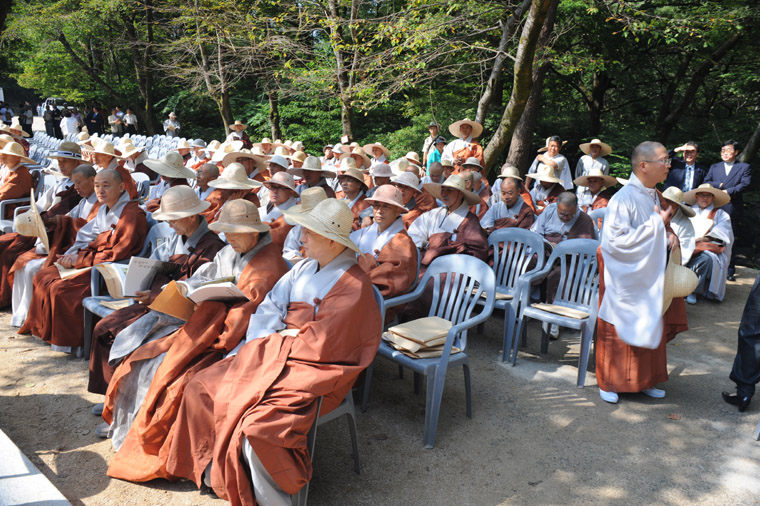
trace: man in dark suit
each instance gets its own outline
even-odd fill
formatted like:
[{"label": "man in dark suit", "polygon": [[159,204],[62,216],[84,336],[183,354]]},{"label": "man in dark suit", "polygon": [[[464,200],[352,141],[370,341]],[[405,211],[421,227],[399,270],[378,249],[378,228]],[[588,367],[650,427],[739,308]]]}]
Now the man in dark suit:
[{"label": "man in dark suit", "polygon": [[[708,171],[703,165],[696,164],[696,160],[699,155],[699,151],[698,144],[692,140],[683,145],[675,148],[668,154],[672,158],[670,171],[664,185],[665,189],[672,186],[678,187],[684,193],[696,188],[703,183]],[[677,154],[683,152],[683,159],[676,156]]]},{"label": "man in dark suit", "polygon": [[[722,144],[721,155],[722,161],[711,166],[703,183],[710,183],[713,187],[725,190],[731,198],[730,202],[721,208],[730,215],[734,236],[738,238],[741,228],[741,221],[743,217],[743,203],[742,194],[751,183],[751,168],[749,164],[735,161],[739,153],[738,142],[733,140],[728,140]],[[736,248],[732,248],[732,255],[727,274],[727,280],[735,281],[735,269],[734,260]]]}]

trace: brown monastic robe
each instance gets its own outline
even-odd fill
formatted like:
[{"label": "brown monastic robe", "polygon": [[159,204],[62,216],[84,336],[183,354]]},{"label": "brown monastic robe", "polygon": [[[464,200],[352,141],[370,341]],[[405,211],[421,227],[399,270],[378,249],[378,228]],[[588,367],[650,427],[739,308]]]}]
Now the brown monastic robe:
[{"label": "brown monastic robe", "polygon": [[609,189],[605,189],[596,195],[590,206],[582,206],[582,210],[587,213],[594,210],[607,207],[610,199],[613,195],[613,191]]},{"label": "brown monastic robe", "polygon": [[[548,205],[556,202],[558,197],[561,193],[565,191],[564,187],[560,183],[556,183],[549,194],[546,198],[533,203],[535,206],[536,211],[535,214],[539,215]],[[531,203],[532,201],[532,195],[531,197]]]},{"label": "brown monastic robe", "polygon": [[529,230],[535,220],[535,216],[531,208],[524,204],[515,218],[502,218],[494,220],[494,225],[492,229],[488,231],[489,233],[495,230],[505,228],[520,228]]},{"label": "brown monastic robe", "polygon": [[414,243],[405,230],[401,230],[377,253],[377,257],[369,258],[369,254],[361,255],[359,263],[360,267],[368,274],[373,285],[377,287],[384,299],[395,297],[406,293],[414,282],[417,268],[417,249]]},{"label": "brown monastic robe", "polygon": [[419,193],[414,196],[415,204],[413,208],[401,216],[405,227],[408,230],[412,223],[422,214],[437,207],[437,203],[434,197],[424,189]]},{"label": "brown monastic robe", "polygon": [[[28,198],[33,185],[33,180],[28,167],[19,164],[15,170],[9,171],[0,190],[0,201],[13,199]],[[5,207],[6,214],[0,218],[1,219],[13,219],[13,212],[15,208],[23,204],[13,204]]]},{"label": "brown monastic robe", "polygon": [[[356,201],[351,208],[354,217],[352,225],[352,231],[358,230],[361,226],[361,220],[360,213],[371,206],[366,201],[366,194],[362,193]],[[344,202],[348,203],[349,199]]]},{"label": "brown monastic robe", "polygon": [[270,227],[270,233],[273,242],[279,249],[282,252],[288,234],[293,227],[285,221],[284,216],[280,215],[276,220],[270,222],[266,222]]},{"label": "brown monastic robe", "polygon": [[[214,189],[206,198],[205,200],[211,203],[210,207],[201,213],[201,214],[209,224],[214,223],[218,218],[223,206],[227,201],[229,197],[228,191],[221,189]],[[253,190],[244,196],[244,199],[251,202],[258,207],[260,207],[260,202],[256,194]]]}]

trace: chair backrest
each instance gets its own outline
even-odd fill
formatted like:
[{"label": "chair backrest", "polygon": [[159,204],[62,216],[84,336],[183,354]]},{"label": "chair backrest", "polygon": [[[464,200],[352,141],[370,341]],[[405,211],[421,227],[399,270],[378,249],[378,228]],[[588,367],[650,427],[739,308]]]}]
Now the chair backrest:
[{"label": "chair backrest", "polygon": [[167,239],[173,232],[173,230],[167,222],[159,222],[151,227],[147,235],[143,248],[138,256],[143,257],[147,257]]},{"label": "chair backrest", "polygon": [[144,181],[150,181],[150,179],[148,175],[144,173],[140,172],[131,172],[130,174],[132,178],[135,182],[136,183]]},{"label": "chair backrest", "polygon": [[597,255],[598,241],[590,239],[571,239],[558,243],[545,265],[549,266],[559,263],[560,269],[560,279],[553,303],[559,305],[588,311],[597,300],[598,288],[598,270]]},{"label": "chair backrest", "polygon": [[597,235],[597,239],[601,240],[601,236],[604,228],[604,224],[606,217],[607,211],[607,207],[591,210],[588,214],[593,221],[595,228],[598,232]]},{"label": "chair backrest", "polygon": [[[424,289],[429,282],[433,284],[432,299],[428,316],[436,316],[451,321],[453,325],[468,324],[474,309],[478,306],[478,302],[486,300],[479,315],[485,314],[490,315],[493,311],[495,292],[495,276],[492,269],[484,262],[474,257],[466,255],[455,254],[438,257],[429,265],[418,287]],[[457,337],[455,345],[464,350],[466,346],[466,330]],[[483,292],[487,293],[485,299],[480,296]]]},{"label": "chair backrest", "polygon": [[517,285],[519,277],[527,272],[531,262],[535,262],[530,272],[539,270],[543,267],[545,258],[544,251],[544,239],[538,234],[528,230],[517,228],[506,228],[493,231],[488,240],[489,247],[493,247],[493,268],[497,286],[508,293],[512,292]]},{"label": "chair backrest", "polygon": [[379,289],[373,284],[373,291],[375,299],[380,311],[381,317],[381,331],[385,330],[384,324],[385,312],[385,302],[383,297]]},{"label": "chair backrest", "polygon": [[34,169],[29,171],[33,181],[33,186],[35,189],[35,195],[39,197],[42,193],[44,191],[44,187],[42,175],[40,169]]}]

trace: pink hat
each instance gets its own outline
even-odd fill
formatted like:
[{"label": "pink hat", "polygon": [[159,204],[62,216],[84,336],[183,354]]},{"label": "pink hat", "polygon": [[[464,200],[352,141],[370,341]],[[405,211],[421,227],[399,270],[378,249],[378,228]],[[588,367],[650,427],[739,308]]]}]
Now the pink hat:
[{"label": "pink hat", "polygon": [[384,203],[395,206],[401,210],[401,214],[407,212],[406,208],[403,204],[403,199],[401,191],[392,185],[388,184],[379,186],[371,197],[365,199],[367,203],[371,204],[378,203]]}]

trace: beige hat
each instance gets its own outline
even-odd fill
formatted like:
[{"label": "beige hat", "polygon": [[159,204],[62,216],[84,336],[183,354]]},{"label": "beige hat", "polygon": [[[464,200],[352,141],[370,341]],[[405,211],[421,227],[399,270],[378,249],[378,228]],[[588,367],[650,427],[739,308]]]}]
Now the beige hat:
[{"label": "beige hat", "polygon": [[212,162],[221,162],[225,157],[228,154],[241,151],[243,147],[243,142],[238,140],[227,142],[221,143],[217,149],[212,157]]},{"label": "beige hat", "polygon": [[243,165],[237,162],[232,162],[226,167],[221,175],[216,179],[209,182],[208,185],[213,188],[239,190],[252,189],[261,187],[262,183],[253,179],[249,178]]},{"label": "beige hat", "polygon": [[92,153],[96,153],[108,155],[117,158],[121,158],[120,154],[116,151],[114,145],[111,143],[101,139],[95,140],[94,136],[90,139],[95,141],[93,145]]},{"label": "beige hat", "polygon": [[390,177],[395,176],[389,164],[383,163],[379,163],[374,166],[371,171],[371,175],[374,177]]},{"label": "beige hat", "polygon": [[731,197],[723,190],[715,188],[708,183],[702,183],[699,187],[688,192],[684,196],[684,202],[689,205],[692,205],[696,203],[696,195],[699,193],[711,193],[714,197],[714,207],[717,208],[721,207],[727,204],[731,201]]},{"label": "beige hat", "polygon": [[468,166],[472,166],[476,167],[481,170],[484,170],[484,168],[477,157],[468,157],[464,162],[462,165],[464,167]]},{"label": "beige hat", "polygon": [[217,151],[221,145],[220,141],[216,140],[211,140],[213,141],[209,142],[206,148],[206,151],[213,152]]},{"label": "beige hat", "polygon": [[337,175],[332,171],[324,170],[319,159],[313,156],[308,156],[303,162],[302,167],[298,168],[291,168],[286,171],[294,176],[303,177],[304,171],[319,172],[321,173],[321,177],[329,178],[333,178]]},{"label": "beige hat", "polygon": [[273,185],[284,187],[289,189],[295,191],[295,184],[294,177],[286,171],[281,171],[274,174],[275,175],[270,179],[262,184],[269,189]]},{"label": "beige hat", "polygon": [[[267,138],[263,138],[260,143],[254,143],[253,146],[257,146],[263,150],[262,144],[270,144],[274,148],[274,144],[271,139]],[[284,153],[281,154],[285,155],[289,154],[289,152],[286,147]]]},{"label": "beige hat", "polygon": [[381,149],[386,159],[390,159],[390,151],[380,143],[373,143],[365,145],[362,148],[365,153],[374,157],[373,152],[373,148],[377,148]]},{"label": "beige hat", "polygon": [[339,180],[348,177],[353,178],[359,181],[363,185],[365,185],[364,180],[364,174],[359,170],[355,168],[350,168],[341,174],[337,176]]},{"label": "beige hat", "polygon": [[625,186],[628,184],[629,180],[629,179],[618,177],[616,177],[617,182],[623,186]]},{"label": "beige hat", "polygon": [[540,164],[538,169],[536,173],[528,174],[527,173],[526,178],[532,178],[538,181],[555,183],[559,183],[562,181],[558,178],[557,178],[554,170],[550,165]]},{"label": "beige hat", "polygon": [[683,213],[688,217],[693,217],[697,214],[690,206],[683,204],[684,200],[683,192],[677,187],[671,186],[662,192],[663,197],[668,200],[677,204]]},{"label": "beige hat", "polygon": [[239,126],[240,130],[244,130],[248,128],[248,125],[244,124],[240,120],[236,120],[230,127],[231,130],[237,130]]},{"label": "beige hat", "polygon": [[300,203],[293,206],[287,210],[288,213],[293,214],[308,212],[310,211],[320,202],[327,199],[327,195],[322,187],[314,187],[303,190],[303,191],[300,195]]},{"label": "beige hat", "polygon": [[175,151],[169,151],[162,159],[158,160],[147,159],[143,163],[150,169],[162,176],[173,178],[186,178],[191,179],[197,177],[194,171],[184,166],[184,161],[182,155]]},{"label": "beige hat", "polygon": [[254,160],[256,168],[259,170],[265,169],[268,165],[266,156],[255,154],[250,150],[246,149],[241,149],[238,151],[234,151],[226,154],[222,159],[222,165],[226,167],[235,162],[240,158],[246,158]]},{"label": "beige hat", "polygon": [[603,186],[608,188],[613,187],[618,183],[617,179],[612,176],[605,175],[601,168],[597,167],[590,169],[588,174],[579,177],[572,181],[574,184],[580,186],[588,186],[588,178],[599,178],[603,179]]},{"label": "beige hat", "polygon": [[464,124],[469,124],[472,128],[472,138],[476,138],[480,136],[483,131],[483,127],[480,123],[473,121],[466,117],[465,119],[455,122],[449,125],[449,131],[455,138],[459,139],[461,134],[460,133],[460,126]]},{"label": "beige hat", "polygon": [[177,144],[174,149],[174,150],[183,149],[190,149],[191,147],[190,143],[186,140],[179,140]]},{"label": "beige hat", "polygon": [[340,164],[337,171],[344,172],[350,169],[357,169],[356,162],[353,158],[349,157],[344,157],[340,159]]},{"label": "beige hat", "polygon": [[680,248],[673,248],[670,253],[669,260],[666,267],[663,294],[663,307],[662,314],[664,315],[667,310],[670,306],[673,298],[680,297],[685,297],[692,293],[696,288],[698,283],[698,278],[695,272],[689,268],[682,265]]},{"label": "beige hat", "polygon": [[10,142],[15,142],[13,137],[11,135],[5,134],[0,134],[0,148],[1,148]]},{"label": "beige hat", "polygon": [[363,169],[367,169],[371,166],[371,161],[363,149],[359,147],[354,147],[350,153],[346,153],[340,156],[340,160],[348,158],[353,158],[356,162],[358,168],[359,163],[359,159],[361,161]]},{"label": "beige hat", "polygon": [[453,167],[453,160],[449,158],[442,158],[440,164],[444,167]]},{"label": "beige hat", "polygon": [[268,232],[271,228],[266,224],[262,223],[258,209],[253,203],[243,199],[235,199],[225,203],[221,210],[218,220],[208,226],[213,232],[236,233],[250,233],[257,232],[261,233]]},{"label": "beige hat", "polygon": [[144,151],[145,147],[135,147],[130,138],[122,138],[120,142],[118,150],[121,152],[121,157],[125,159],[133,155]]},{"label": "beige hat", "polygon": [[24,236],[37,237],[39,238],[47,250],[49,250],[49,242],[47,232],[42,219],[36,206],[34,190],[30,191],[30,209],[23,213],[16,215],[13,226],[15,231],[19,234]]},{"label": "beige hat", "polygon": [[595,145],[600,146],[601,150],[600,151],[599,156],[605,156],[611,153],[611,147],[607,144],[598,139],[594,139],[587,143],[583,143],[579,145],[579,149],[585,154],[589,154],[591,145]]},{"label": "beige hat", "polygon": [[413,163],[418,166],[422,166],[420,161],[419,156],[416,152],[408,152],[405,156],[405,157],[409,162]]},{"label": "beige hat", "polygon": [[173,112],[170,112],[168,116],[171,118],[176,118],[176,116],[175,112],[171,111]]},{"label": "beige hat", "polygon": [[288,147],[293,151],[295,152],[300,151],[305,151],[305,147],[302,141],[295,141]]},{"label": "beige hat", "polygon": [[32,159],[26,156],[24,149],[19,143],[15,142],[8,142],[0,151],[0,155],[9,155],[18,156],[21,160],[22,163],[35,164],[36,162]]},{"label": "beige hat", "polygon": [[9,135],[11,134],[11,130],[9,126],[2,122],[0,122],[0,132],[4,132]]},{"label": "beige hat", "polygon": [[84,132],[80,132],[77,136],[77,143],[80,145],[86,144],[90,144],[91,142],[90,135],[86,132],[82,131]]},{"label": "beige hat", "polygon": [[289,139],[285,141],[284,141],[283,145],[288,147],[292,146],[293,142],[293,141]]},{"label": "beige hat", "polygon": [[303,151],[297,151],[288,157],[292,160],[297,161],[303,163],[306,159],[308,155]]},{"label": "beige hat", "polygon": [[400,209],[400,213],[405,213],[408,211],[403,204],[403,199],[401,191],[392,185],[388,184],[377,187],[377,188],[372,196],[365,199],[370,205],[377,203],[384,203],[395,206]]},{"label": "beige hat", "polygon": [[175,220],[199,214],[209,208],[212,203],[200,199],[195,191],[187,185],[179,185],[166,190],[162,196],[160,202],[160,206],[158,210],[152,213],[152,217],[157,220],[162,221]]},{"label": "beige hat", "polygon": [[413,173],[409,172],[404,172],[391,179],[393,184],[400,184],[408,187],[413,189],[418,193],[420,193],[419,185],[420,181],[417,175]]},{"label": "beige hat", "polygon": [[9,128],[10,128],[10,130],[18,132],[19,133],[15,135],[20,135],[24,137],[30,137],[30,134],[23,130],[23,128],[20,124],[19,119],[17,116],[12,118],[11,124]]},{"label": "beige hat", "polygon": [[510,164],[506,164],[502,167],[501,174],[496,177],[499,178],[509,178],[516,179],[520,181],[525,181],[520,175],[519,171],[514,165]]},{"label": "beige hat", "polygon": [[349,238],[352,228],[354,218],[352,212],[346,204],[333,198],[329,198],[319,202],[310,212],[293,213],[289,210],[283,211],[289,221],[301,226],[319,235],[343,245],[358,253],[362,252]]},{"label": "beige hat", "polygon": [[[546,138],[546,142],[545,146],[537,150],[538,153],[542,153],[548,150],[548,147],[551,140],[551,137],[547,137],[549,138]],[[565,140],[561,143],[560,149],[569,141]]]},{"label": "beige hat", "polygon": [[[277,155],[281,156],[285,158],[290,158],[290,151],[287,147],[283,146],[280,146],[276,147],[272,156]],[[254,147],[258,147],[255,144]]]},{"label": "beige hat", "polygon": [[424,183],[422,187],[437,199],[441,201],[441,193],[442,187],[452,188],[463,193],[465,200],[468,205],[474,205],[480,203],[481,199],[478,195],[471,191],[466,189],[464,179],[460,176],[456,174],[452,174],[445,180],[443,184],[433,183]]},{"label": "beige hat", "polygon": [[56,159],[63,158],[76,160],[81,161],[82,159],[80,147],[76,142],[64,141],[59,145],[57,150],[50,153],[47,157],[51,159]]}]

